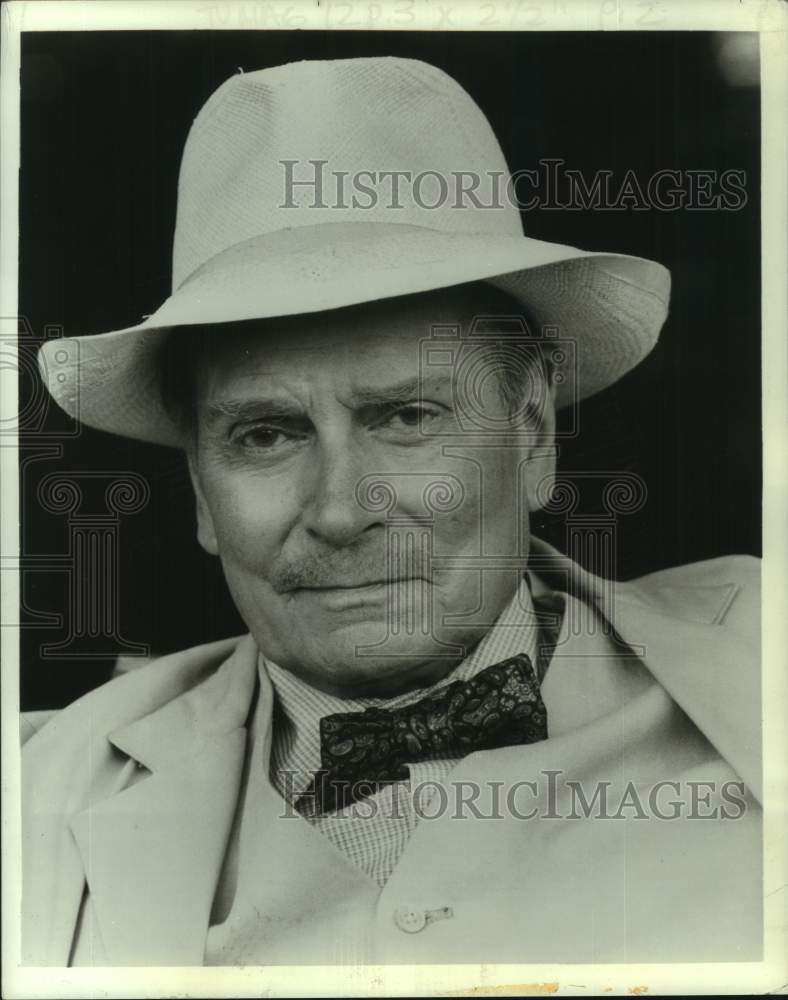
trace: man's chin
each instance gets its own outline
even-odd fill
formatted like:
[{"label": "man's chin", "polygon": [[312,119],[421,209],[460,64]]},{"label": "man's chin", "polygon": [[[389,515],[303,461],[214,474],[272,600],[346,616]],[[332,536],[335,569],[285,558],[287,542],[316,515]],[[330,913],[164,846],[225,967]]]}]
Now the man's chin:
[{"label": "man's chin", "polygon": [[327,632],[307,627],[299,634],[310,639],[301,649],[289,648],[285,657],[272,657],[279,664],[318,688],[347,697],[387,697],[402,691],[435,683],[448,673],[463,657],[465,650],[462,646],[443,644],[433,637],[421,633],[405,634],[392,632],[385,618],[381,621],[343,621]]}]

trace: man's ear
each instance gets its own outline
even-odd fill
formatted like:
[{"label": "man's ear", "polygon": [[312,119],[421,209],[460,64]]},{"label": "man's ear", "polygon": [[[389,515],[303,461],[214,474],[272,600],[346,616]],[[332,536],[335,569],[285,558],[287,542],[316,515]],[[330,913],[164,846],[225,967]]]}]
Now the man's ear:
[{"label": "man's ear", "polygon": [[544,405],[538,435],[529,449],[525,478],[526,498],[529,512],[534,512],[542,508],[551,495],[550,484],[553,480],[556,472],[555,415],[555,388],[551,383]]},{"label": "man's ear", "polygon": [[189,473],[195,496],[196,506],[197,534],[198,542],[208,554],[218,555],[219,550],[212,517],[202,488],[194,448],[188,447],[186,453]]}]

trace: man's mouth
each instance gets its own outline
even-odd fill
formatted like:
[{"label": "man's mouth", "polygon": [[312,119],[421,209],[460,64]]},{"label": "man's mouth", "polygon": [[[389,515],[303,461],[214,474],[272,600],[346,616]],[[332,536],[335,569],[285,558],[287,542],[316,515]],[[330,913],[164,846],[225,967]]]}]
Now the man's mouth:
[{"label": "man's mouth", "polygon": [[420,588],[427,585],[423,578],[409,577],[371,580],[351,583],[345,581],[297,588],[292,592],[293,596],[300,596],[307,600],[314,601],[327,610],[344,610],[384,604],[392,601],[396,587],[403,586]]},{"label": "man's mouth", "polygon": [[311,591],[357,590],[361,589],[408,582],[408,580],[415,581],[416,577],[393,577],[391,578],[380,578],[358,581],[340,581],[317,584],[312,584],[297,588],[295,589]]}]

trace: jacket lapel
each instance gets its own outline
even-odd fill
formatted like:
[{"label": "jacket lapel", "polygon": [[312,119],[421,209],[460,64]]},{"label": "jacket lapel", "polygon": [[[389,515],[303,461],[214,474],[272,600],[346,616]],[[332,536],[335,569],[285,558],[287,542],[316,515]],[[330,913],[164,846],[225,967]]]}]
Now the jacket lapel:
[{"label": "jacket lapel", "polygon": [[757,642],[749,641],[717,621],[732,599],[730,586],[682,587],[686,602],[683,618],[660,607],[660,593],[649,594],[647,582],[611,584],[594,576],[541,540],[532,539],[538,571],[548,582],[554,573],[553,582],[597,609],[612,627],[623,645],[633,648],[653,675],[748,786],[755,799],[761,800],[760,739],[760,671],[752,666],[758,663],[760,653]]},{"label": "jacket lapel", "polygon": [[[23,787],[23,864],[22,959],[26,966],[66,966],[69,960],[74,930],[86,880],[81,859],[64,817],[85,800],[73,786],[85,759],[90,762],[91,791],[97,797],[110,794],[117,779],[117,766],[112,766],[108,745],[103,740],[103,746],[89,737],[80,746],[81,753],[46,754],[47,746],[42,747],[42,752],[24,755],[22,763]],[[62,808],[58,808],[58,800],[66,798]]]},{"label": "jacket lapel", "polygon": [[70,825],[80,851],[102,940],[109,962],[114,965],[201,965],[208,920],[236,802],[245,746],[245,729],[236,727],[232,731],[207,739],[200,752],[171,763],[122,792],[76,815]]},{"label": "jacket lapel", "polygon": [[760,802],[762,797],[760,757],[760,697],[759,670],[750,668],[759,651],[721,625],[706,625],[669,616],[636,600],[624,590],[617,595],[611,619],[618,633],[627,643],[644,647],[643,661],[659,682],[745,783],[754,797]]},{"label": "jacket lapel", "polygon": [[[151,964],[155,955],[163,962],[199,963],[211,903],[234,810],[244,755],[246,721],[256,688],[257,649],[249,637],[226,640],[157,661],[110,684],[69,707],[27,745],[26,762],[29,793],[26,806],[25,907],[24,947],[27,964],[64,966],[68,963],[86,878],[105,953],[113,964]],[[64,745],[63,731],[76,735]]]},{"label": "jacket lapel", "polygon": [[168,656],[91,692],[54,716],[48,724],[29,738],[22,753],[23,807],[23,885],[22,956],[26,966],[67,966],[85,884],[83,862],[69,827],[70,818],[120,791],[135,768],[125,755],[120,757],[106,735],[134,719],[142,719],[212,675],[240,644],[235,637]]},{"label": "jacket lapel", "polygon": [[213,899],[236,806],[246,743],[246,725],[255,692],[257,673],[257,649],[251,637],[244,638],[214,674],[149,715],[139,718],[111,733],[108,742],[137,763],[137,769],[150,771],[124,790],[76,814],[70,824],[82,858],[103,945],[111,964],[200,964]]}]

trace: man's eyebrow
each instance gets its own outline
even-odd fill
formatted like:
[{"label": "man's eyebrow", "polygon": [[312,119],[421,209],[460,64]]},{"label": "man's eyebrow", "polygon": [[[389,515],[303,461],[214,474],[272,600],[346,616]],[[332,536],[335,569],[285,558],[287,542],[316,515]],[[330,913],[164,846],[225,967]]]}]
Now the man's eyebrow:
[{"label": "man's eyebrow", "polygon": [[[213,399],[205,404],[205,414],[209,423],[224,419],[241,421],[264,418],[269,419],[281,419],[306,416],[302,407],[294,401],[278,398]],[[351,399],[354,407],[396,404],[422,398],[451,384],[451,376],[443,374],[423,379],[413,378],[391,385],[372,388],[360,388],[352,392]]]},{"label": "man's eyebrow", "polygon": [[210,423],[222,419],[229,419],[242,421],[263,418],[270,419],[300,417],[304,417],[304,410],[297,404],[287,400],[271,398],[237,399],[226,399],[212,400],[206,404],[205,409],[206,417]]},{"label": "man's eyebrow", "polygon": [[416,378],[408,379],[392,385],[370,388],[356,389],[352,394],[353,404],[358,406],[381,405],[400,403],[424,398],[432,392],[439,391],[452,383],[451,375],[442,374],[424,379]]}]

